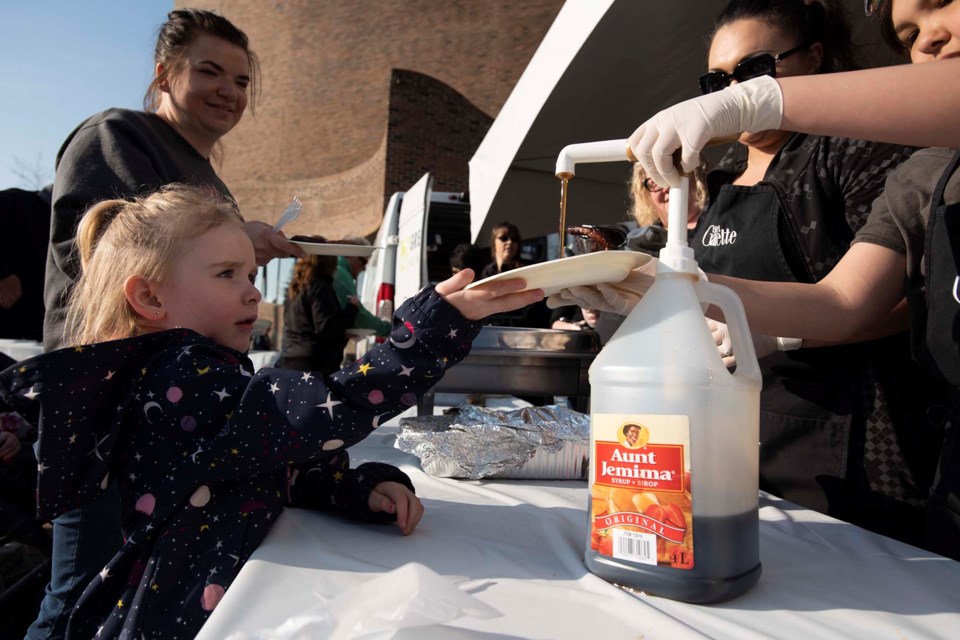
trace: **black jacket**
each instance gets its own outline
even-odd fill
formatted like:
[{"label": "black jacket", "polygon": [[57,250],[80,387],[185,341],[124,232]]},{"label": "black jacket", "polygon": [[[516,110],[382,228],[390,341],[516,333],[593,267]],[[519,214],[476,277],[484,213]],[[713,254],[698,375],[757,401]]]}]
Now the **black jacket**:
[{"label": "black jacket", "polygon": [[347,339],[346,331],[353,326],[359,309],[351,303],[343,310],[339,304],[330,276],[316,281],[284,305],[284,317],[283,348],[281,363],[281,368],[305,371],[318,371],[327,376],[340,368]]},{"label": "black jacket", "polygon": [[359,361],[328,377],[279,369],[254,369],[246,356],[184,329],[46,353],[0,373],[0,397],[40,422],[38,500],[41,513],[50,518],[89,502],[114,480],[120,491],[125,545],[86,589],[71,615],[67,636],[81,638],[193,638],[285,505],[339,510],[367,520],[384,519],[384,514],[370,512],[366,501],[373,486],[388,479],[411,486],[405,475],[389,465],[369,463],[350,471],[346,450],[390,418],[411,406],[469,351],[480,324],[469,321],[431,289],[426,289],[399,308],[391,337]]}]

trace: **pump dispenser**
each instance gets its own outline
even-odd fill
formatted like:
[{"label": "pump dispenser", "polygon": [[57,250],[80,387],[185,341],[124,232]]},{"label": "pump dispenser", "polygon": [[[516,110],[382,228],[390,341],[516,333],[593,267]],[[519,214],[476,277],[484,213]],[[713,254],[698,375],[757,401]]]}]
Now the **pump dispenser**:
[{"label": "pump dispenser", "polygon": [[[589,372],[591,391],[591,448],[588,521],[585,562],[590,571],[611,582],[677,600],[700,603],[723,601],[744,593],[758,581],[761,571],[759,559],[758,485],[759,398],[761,375],[741,302],[730,289],[699,280],[697,264],[686,241],[689,178],[684,176],[679,187],[670,189],[667,245],[661,252],[654,283],[593,362]],[[711,304],[722,310],[729,329],[737,364],[733,374],[724,366],[703,316],[703,308]],[[600,145],[606,154],[597,161],[610,161],[615,140]],[[567,152],[573,145],[563,151],[578,162],[590,161],[590,155]],[[573,175],[572,161],[563,166]],[[625,139],[621,158],[627,160]]]}]

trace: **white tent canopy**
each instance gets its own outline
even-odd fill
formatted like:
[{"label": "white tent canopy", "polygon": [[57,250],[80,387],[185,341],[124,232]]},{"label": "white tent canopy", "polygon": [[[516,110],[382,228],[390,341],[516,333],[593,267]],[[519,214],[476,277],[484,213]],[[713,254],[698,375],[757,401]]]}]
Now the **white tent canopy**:
[{"label": "white tent canopy", "polygon": [[[516,223],[525,238],[558,231],[560,187],[553,173],[558,153],[566,144],[627,137],[644,119],[664,107],[697,94],[696,79],[705,66],[706,47],[703,37],[726,0],[567,0],[470,163],[471,229],[475,242],[485,243],[490,227],[504,219]],[[627,212],[626,185],[632,167],[627,163],[578,165],[576,177],[569,183],[568,224],[624,221]]]},{"label": "white tent canopy", "polygon": [[[639,124],[662,108],[699,94],[696,78],[706,70],[707,35],[727,0],[567,0],[470,163],[471,232],[475,243],[487,245],[490,228],[504,219],[516,223],[525,238],[558,231],[560,187],[554,173],[557,154],[568,144],[628,137]],[[628,210],[627,183],[632,167],[625,163],[578,164],[575,178],[570,181],[567,224],[608,223],[626,220]],[[878,45],[878,28],[863,17],[862,3],[847,2],[854,25],[855,41],[862,46],[861,58],[890,61]]]}]

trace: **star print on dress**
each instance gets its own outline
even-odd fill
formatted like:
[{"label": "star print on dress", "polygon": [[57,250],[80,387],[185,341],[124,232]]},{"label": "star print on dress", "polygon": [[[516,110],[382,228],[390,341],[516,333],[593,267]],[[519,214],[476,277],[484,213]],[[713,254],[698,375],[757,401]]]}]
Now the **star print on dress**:
[{"label": "star print on dress", "polygon": [[340,401],[332,400],[332,393],[328,393],[327,398],[325,403],[315,405],[320,408],[324,408],[328,410],[331,418],[333,417],[333,407],[334,407],[343,403]]},{"label": "star print on dress", "polygon": [[86,589],[71,617],[71,632],[79,637],[140,638],[194,637],[285,506],[338,510],[364,521],[387,522],[396,516],[368,510],[368,496],[375,485],[389,480],[413,488],[408,478],[393,466],[368,462],[352,470],[347,449],[416,401],[443,373],[440,356],[455,362],[465,357],[479,328],[429,288],[401,305],[392,339],[369,351],[362,360],[327,378],[278,369],[263,369],[250,376],[242,373],[253,368],[247,357],[188,330],[174,330],[44,354],[0,374],[0,396],[38,418],[42,407],[37,504],[44,517],[52,517],[95,499],[113,480],[120,491],[125,545]]}]

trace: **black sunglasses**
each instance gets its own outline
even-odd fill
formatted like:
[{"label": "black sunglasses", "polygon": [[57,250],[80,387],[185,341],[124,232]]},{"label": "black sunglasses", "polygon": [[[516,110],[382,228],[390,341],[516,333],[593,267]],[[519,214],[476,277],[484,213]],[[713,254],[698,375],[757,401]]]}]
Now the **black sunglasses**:
[{"label": "black sunglasses", "polygon": [[736,65],[732,73],[728,73],[724,71],[711,71],[699,77],[699,86],[703,94],[707,94],[721,90],[729,86],[732,80],[740,82],[766,75],[776,78],[776,64],[799,51],[808,48],[809,44],[803,44],[777,55],[763,53],[743,60]]},{"label": "black sunglasses", "polygon": [[656,184],[651,178],[648,177],[643,180],[642,184],[645,190],[652,193],[658,192],[663,190],[663,188]]},{"label": "black sunglasses", "polygon": [[509,240],[518,241],[518,240],[519,239],[509,235],[500,235],[495,238],[501,242],[505,242]]}]

